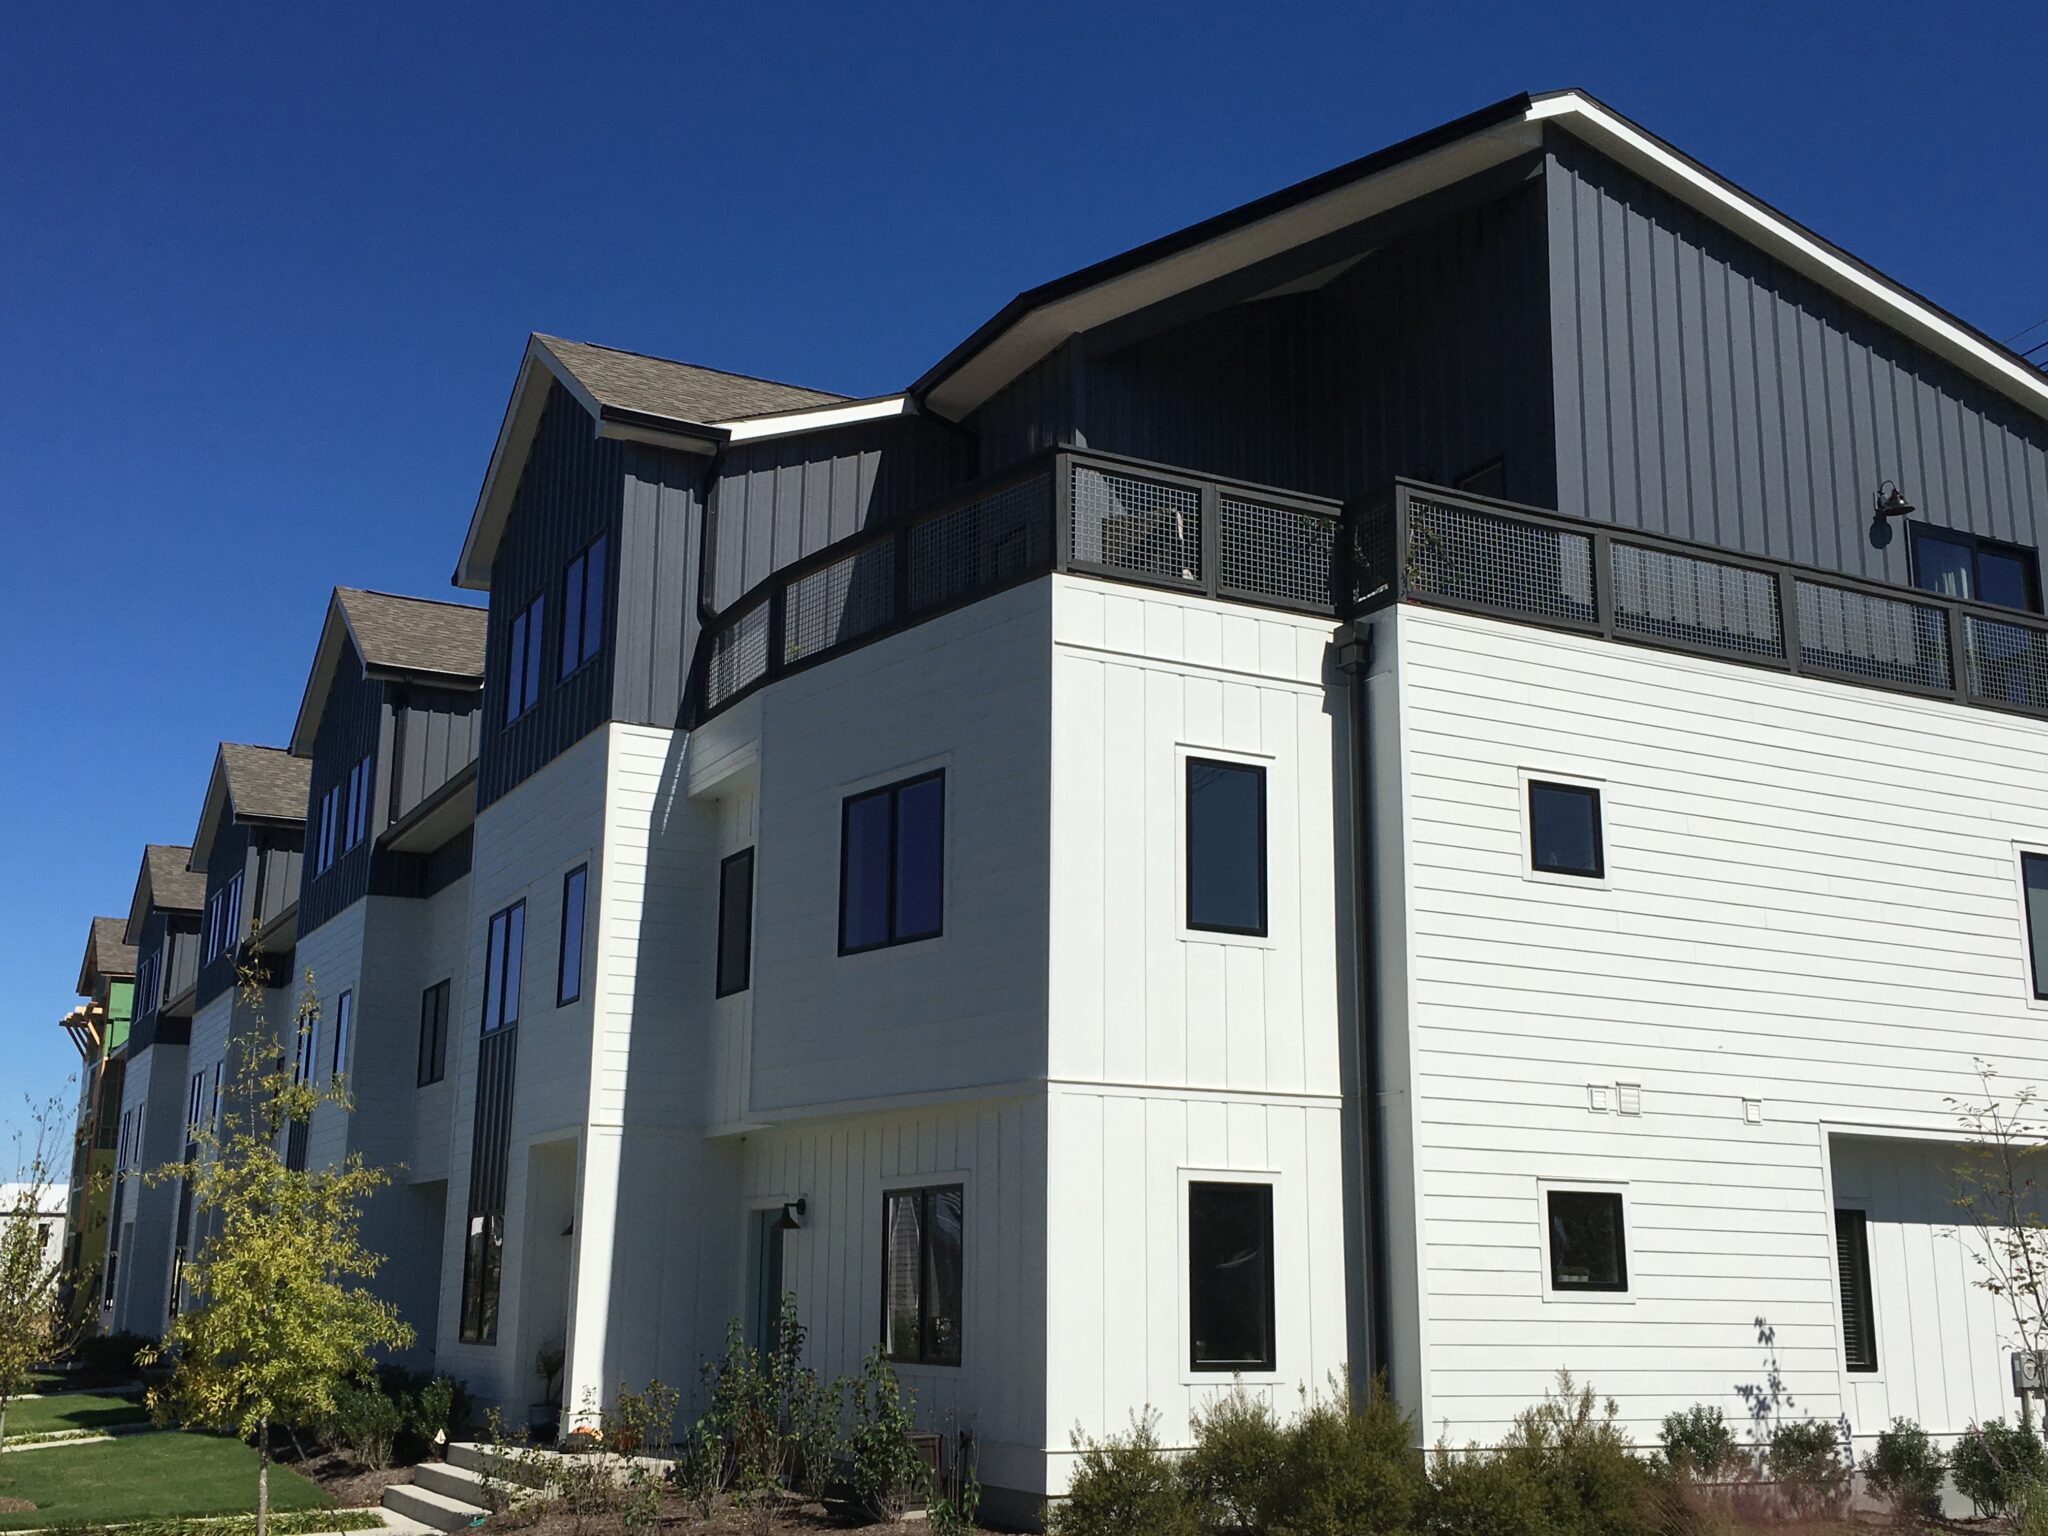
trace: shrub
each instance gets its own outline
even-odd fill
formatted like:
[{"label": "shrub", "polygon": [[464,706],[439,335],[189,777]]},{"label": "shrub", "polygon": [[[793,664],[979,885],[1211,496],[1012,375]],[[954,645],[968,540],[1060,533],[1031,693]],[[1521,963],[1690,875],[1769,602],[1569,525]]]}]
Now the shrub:
[{"label": "shrub", "polygon": [[1782,1423],[1772,1433],[1765,1459],[1768,1474],[1778,1482],[1795,1515],[1806,1518],[1831,1517],[1839,1512],[1849,1492],[1849,1468],[1843,1459],[1839,1435],[1834,1423],[1817,1419]]},{"label": "shrub", "polygon": [[1128,1431],[1091,1441],[1077,1426],[1072,1442],[1080,1457],[1065,1500],[1047,1505],[1044,1516],[1048,1536],[1199,1536],[1202,1529],[1177,1468],[1161,1448],[1156,1435],[1157,1413],[1149,1411],[1141,1418],[1134,1414]]},{"label": "shrub", "polygon": [[323,1428],[324,1437],[345,1447],[355,1461],[374,1470],[389,1467],[402,1420],[399,1408],[378,1386],[343,1382],[334,1387],[332,1416]]},{"label": "shrub", "polygon": [[2013,1490],[2010,1499],[2010,1511],[2012,1536],[2048,1536],[2048,1482],[2037,1477],[2020,1482]]},{"label": "shrub", "polygon": [[[1279,1486],[1289,1440],[1268,1402],[1238,1384],[1195,1410],[1193,1447],[1178,1465],[1195,1512],[1206,1527],[1215,1531],[1245,1532],[1265,1530]],[[1298,1469],[1289,1466],[1286,1473],[1297,1476]]]},{"label": "shrub", "polygon": [[377,1369],[376,1384],[396,1408],[400,1426],[394,1440],[393,1454],[401,1461],[417,1461],[431,1454],[439,1438],[454,1426],[465,1421],[471,1406],[465,1387],[451,1378],[385,1364]]},{"label": "shrub", "polygon": [[1426,1529],[1441,1536],[1537,1536],[1554,1528],[1541,1487],[1526,1475],[1526,1466],[1474,1446],[1461,1453],[1439,1443],[1430,1459]]},{"label": "shrub", "polygon": [[1386,1536],[1411,1529],[1428,1490],[1421,1457],[1414,1447],[1414,1426],[1387,1392],[1383,1376],[1376,1382],[1361,1411],[1351,1400],[1348,1384],[1333,1377],[1328,1396],[1308,1403],[1284,1434],[1282,1466],[1266,1502],[1275,1525],[1297,1536]]},{"label": "shrub", "polygon": [[1895,1418],[1890,1428],[1880,1434],[1873,1449],[1863,1460],[1863,1470],[1870,1490],[1890,1503],[1901,1518],[1934,1510],[1947,1472],[1947,1460],[1921,1427],[1909,1419]]},{"label": "shrub", "polygon": [[1661,1439],[1666,1459],[1674,1471],[1682,1475],[1712,1480],[1732,1471],[1739,1458],[1735,1436],[1720,1409],[1703,1404],[1695,1404],[1689,1409],[1667,1415],[1662,1424]]},{"label": "shrub", "polygon": [[1959,1437],[1950,1454],[1951,1469],[1958,1490],[1971,1500],[1981,1514],[2001,1514],[2015,1511],[2022,1490],[2041,1482],[2048,1473],[2048,1456],[2040,1439],[2024,1426],[2006,1424],[2001,1418],[1971,1428]]},{"label": "shrub", "polygon": [[852,1424],[847,1440],[851,1484],[856,1498],[874,1521],[896,1523],[925,1491],[928,1469],[914,1442],[914,1399],[905,1398],[896,1374],[878,1346],[871,1349],[851,1387]]},{"label": "shrub", "polygon": [[89,1336],[79,1340],[70,1352],[85,1373],[97,1376],[131,1376],[138,1373],[138,1352],[151,1346],[151,1341],[131,1332],[120,1332],[110,1334]]}]

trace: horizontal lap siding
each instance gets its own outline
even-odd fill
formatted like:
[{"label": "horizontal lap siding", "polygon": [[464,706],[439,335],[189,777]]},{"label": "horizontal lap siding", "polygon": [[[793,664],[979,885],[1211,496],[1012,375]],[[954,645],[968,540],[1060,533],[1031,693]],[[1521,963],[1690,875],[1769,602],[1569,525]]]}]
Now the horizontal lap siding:
[{"label": "horizontal lap siding", "polygon": [[1908,540],[1895,524],[1873,526],[1872,505],[1881,481],[1896,480],[1927,521],[2038,547],[2048,533],[2048,426],[1572,138],[1554,135],[1548,173],[1560,508],[1589,517],[1893,582],[1909,581]]},{"label": "horizontal lap siding", "polygon": [[[1940,704],[1410,607],[1398,612],[1400,755],[1376,770],[1401,775],[1409,933],[1407,977],[1428,1422],[1449,1421],[1453,1439],[1493,1436],[1564,1367],[1619,1398],[1632,1432],[1652,1440],[1662,1414],[1697,1400],[1719,1404],[1740,1425],[1777,1372],[1796,1416],[1833,1417],[1842,1400],[1823,1121],[1957,1134],[1946,1096],[1970,1092],[1972,1055],[1988,1056],[2017,1081],[2039,1081],[2048,1064],[2039,1015],[2029,1004],[2012,841],[2048,838],[2048,785],[2037,772],[2044,728]],[[1635,1296],[1622,1304],[1542,1299],[1540,1178],[1627,1183]],[[1609,889],[1524,879],[1522,770],[1602,780]],[[1640,1083],[1641,1118],[1589,1112],[1588,1084]],[[1746,1098],[1763,1102],[1763,1124],[1744,1124]]]}]

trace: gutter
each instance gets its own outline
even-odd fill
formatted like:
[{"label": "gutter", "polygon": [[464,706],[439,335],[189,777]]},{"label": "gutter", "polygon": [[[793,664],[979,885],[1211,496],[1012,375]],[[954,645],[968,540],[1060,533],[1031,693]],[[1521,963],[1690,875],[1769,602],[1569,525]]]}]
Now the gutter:
[{"label": "gutter", "polygon": [[1354,888],[1354,989],[1357,1017],[1357,1050],[1361,1128],[1359,1152],[1359,1220],[1366,1248],[1367,1381],[1384,1378],[1388,1392],[1394,1392],[1389,1255],[1390,1251],[1377,956],[1379,927],[1374,880],[1376,853],[1370,791],[1370,729],[1367,688],[1372,656],[1373,631],[1352,621],[1338,629],[1335,650],[1336,667],[1348,676],[1350,700],[1350,772],[1352,803]]}]

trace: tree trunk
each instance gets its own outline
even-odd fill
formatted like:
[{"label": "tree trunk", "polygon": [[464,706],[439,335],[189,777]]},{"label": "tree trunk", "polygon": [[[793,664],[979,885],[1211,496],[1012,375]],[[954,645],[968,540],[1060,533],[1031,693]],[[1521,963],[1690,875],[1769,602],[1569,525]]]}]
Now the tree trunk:
[{"label": "tree trunk", "polygon": [[259,1453],[259,1475],[256,1520],[256,1536],[268,1536],[268,1495],[267,1478],[270,1455],[269,1420],[265,1417],[259,1421],[258,1449]]},{"label": "tree trunk", "polygon": [[4,1449],[5,1439],[5,1427],[8,1405],[7,1401],[0,1401],[0,1449]]}]

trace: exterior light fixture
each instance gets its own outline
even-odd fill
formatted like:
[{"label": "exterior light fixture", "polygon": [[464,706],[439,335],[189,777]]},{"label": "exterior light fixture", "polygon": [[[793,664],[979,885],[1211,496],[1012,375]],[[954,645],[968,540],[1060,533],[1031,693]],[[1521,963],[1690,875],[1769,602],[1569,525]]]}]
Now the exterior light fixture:
[{"label": "exterior light fixture", "polygon": [[1913,514],[1916,508],[1894,482],[1887,480],[1881,485],[1874,504],[1874,514],[1881,519]]},{"label": "exterior light fixture", "polygon": [[785,1203],[775,1224],[776,1230],[785,1232],[801,1229],[807,1209],[807,1198],[801,1197],[793,1202]]}]

